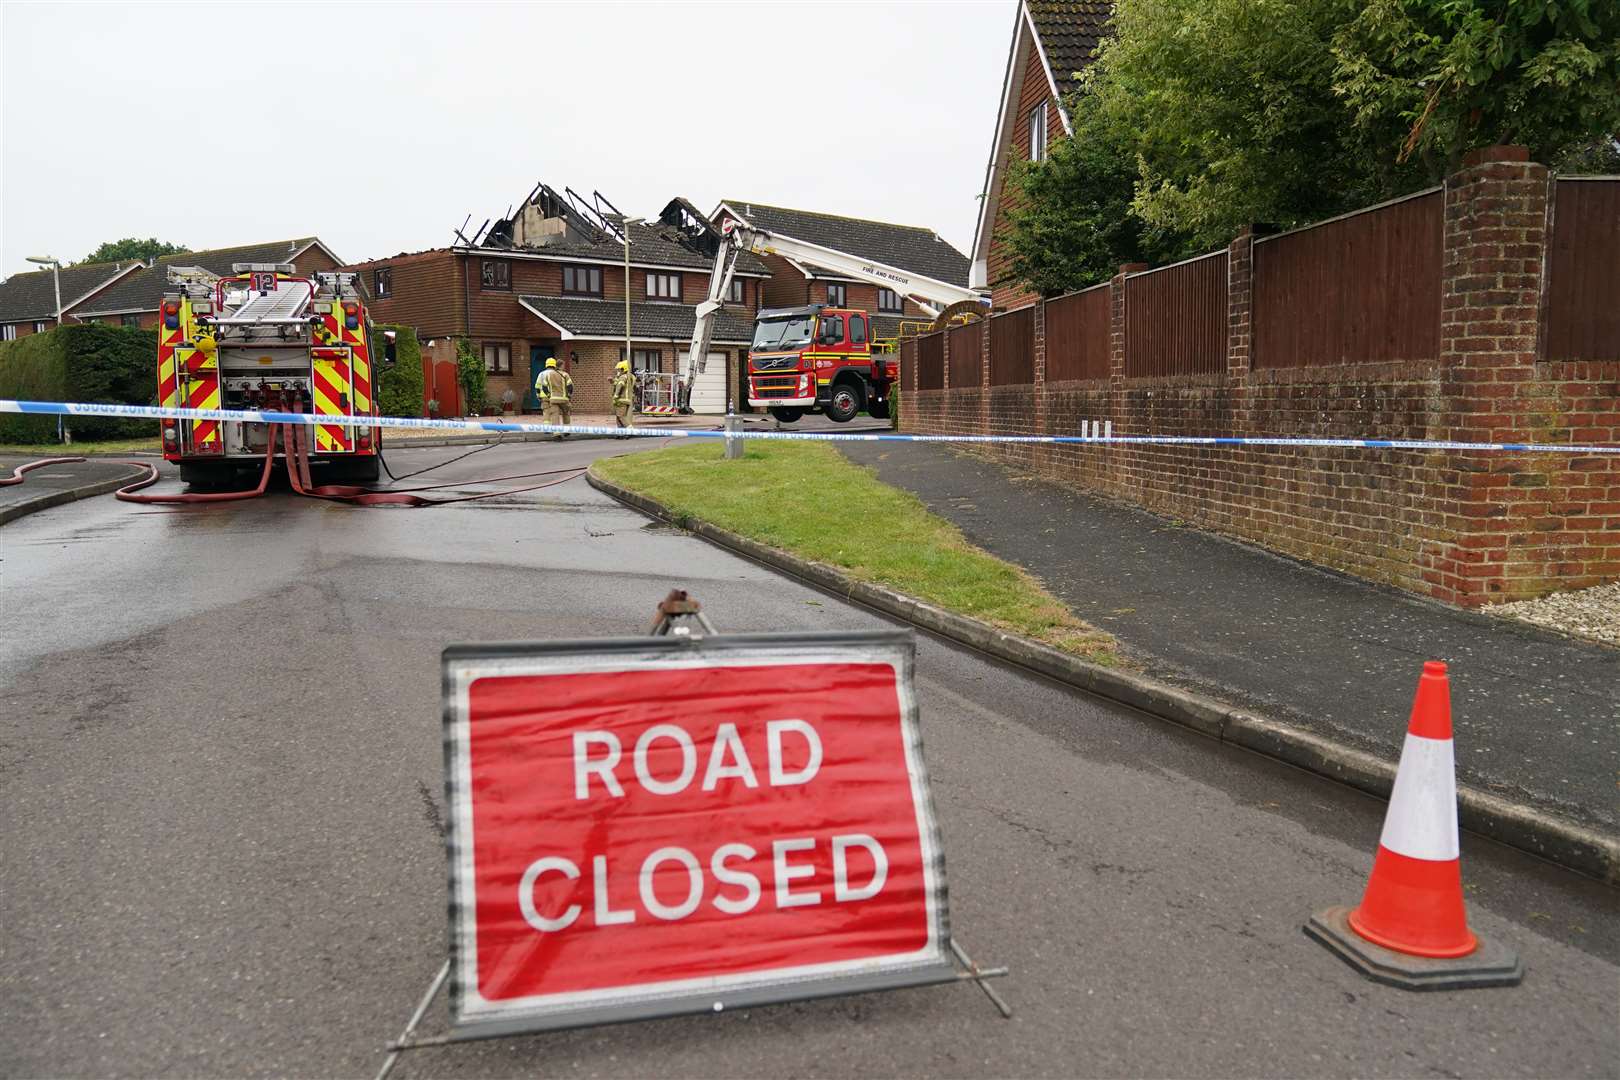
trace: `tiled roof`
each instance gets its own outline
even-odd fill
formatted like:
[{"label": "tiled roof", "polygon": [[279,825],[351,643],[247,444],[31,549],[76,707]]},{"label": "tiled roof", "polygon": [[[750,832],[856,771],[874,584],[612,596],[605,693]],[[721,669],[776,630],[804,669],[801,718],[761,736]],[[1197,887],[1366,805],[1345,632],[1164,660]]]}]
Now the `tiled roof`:
[{"label": "tiled roof", "polygon": [[1069,2],[1065,0],[1027,0],[1027,6],[1048,63],[1061,95],[1069,95],[1078,86],[1075,74],[1089,64],[1097,46],[1107,35],[1113,4],[1106,2]]},{"label": "tiled roof", "polygon": [[198,266],[221,276],[231,273],[232,264],[253,262],[268,263],[292,261],[293,254],[316,242],[315,236],[260,244],[167,255],[159,258],[152,267],[130,275],[74,312],[77,317],[124,311],[148,311],[157,309],[168,286],[167,269],[170,265],[183,267]]},{"label": "tiled roof", "polygon": [[969,260],[930,229],[776,207],[739,199],[726,199],[723,204],[753,226],[872,260],[951,284],[967,286],[970,267]]},{"label": "tiled roof", "polygon": [[[620,300],[600,300],[523,295],[518,298],[522,304],[575,336],[597,338],[615,338],[624,336],[624,303]],[[695,316],[694,306],[679,304],[631,303],[631,333],[634,338],[648,340],[690,340]],[[716,316],[713,340],[722,343],[747,343],[754,337],[752,313],[724,307]]]},{"label": "tiled roof", "polygon": [[[683,244],[678,230],[668,224],[629,224],[630,258],[632,266],[651,265],[687,268],[708,272],[712,267],[713,259]],[[513,252],[561,258],[575,257],[614,261],[623,260],[624,246],[615,238],[597,241],[569,235],[539,246],[511,248]],[[739,257],[736,269],[741,273],[768,276],[770,272],[756,256],[745,254]],[[493,254],[505,249],[491,247],[487,252]]]},{"label": "tiled roof", "polygon": [[[56,308],[55,284],[51,267],[18,273],[0,282],[0,323],[18,323],[54,319]],[[63,267],[60,272],[61,301],[65,308],[122,273],[127,273],[134,261],[124,260],[120,262],[88,264]],[[130,276],[139,276],[138,271]]]}]

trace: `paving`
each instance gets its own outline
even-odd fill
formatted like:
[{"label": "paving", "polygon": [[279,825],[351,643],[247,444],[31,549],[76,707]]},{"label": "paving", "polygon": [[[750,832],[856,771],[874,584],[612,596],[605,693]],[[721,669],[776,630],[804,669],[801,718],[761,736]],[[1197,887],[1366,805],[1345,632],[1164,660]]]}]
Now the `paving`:
[{"label": "paving", "polygon": [[[370,1076],[444,956],[446,910],[437,656],[449,642],[634,634],[670,586],[689,587],[724,630],[851,629],[893,624],[627,510],[576,480],[540,492],[434,509],[367,509],[308,501],[278,490],[259,500],[210,506],[132,507],[104,497],[54,508],[0,529],[0,785],[7,822],[0,834],[0,1073],[57,1076]],[[1613,890],[1469,834],[1462,838],[1463,871],[1474,929],[1518,949],[1529,970],[1520,988],[1413,994],[1368,982],[1300,931],[1311,912],[1360,897],[1385,806],[1342,786],[1172,728],[924,635],[916,662],[925,751],[945,843],[953,932],[979,961],[1012,967],[998,986],[1017,1014],[1007,1022],[970,985],[915,989],[419,1051],[406,1056],[395,1076],[1415,1076],[1615,1076],[1620,1046],[1612,1011],[1620,954]],[[578,464],[632,447],[602,441],[494,447],[437,473],[476,492],[475,478]],[[389,458],[398,472],[455,456],[453,448],[402,449]],[[427,1033],[443,1029],[441,1005],[428,1013]]]},{"label": "paving", "polygon": [[[122,480],[138,477],[141,470],[113,461],[91,460],[42,466],[27,473],[22,484],[0,486],[0,524],[38,510],[109,490]],[[41,459],[42,455],[7,455],[0,455],[0,476],[10,477],[16,467]],[[73,456],[72,448],[65,448],[60,456]]]},{"label": "paving", "polygon": [[851,444],[844,447],[850,459],[873,466],[882,480],[919,495],[931,510],[957,524],[974,544],[1028,569],[1080,616],[1114,634],[1148,673],[1395,759],[1399,752],[1422,660],[1443,659],[1450,665],[1459,777],[1468,783],[1612,834],[1620,833],[1614,782],[1620,763],[1620,650],[1453,608],[1297,562],[945,448],[914,444],[900,448]]}]

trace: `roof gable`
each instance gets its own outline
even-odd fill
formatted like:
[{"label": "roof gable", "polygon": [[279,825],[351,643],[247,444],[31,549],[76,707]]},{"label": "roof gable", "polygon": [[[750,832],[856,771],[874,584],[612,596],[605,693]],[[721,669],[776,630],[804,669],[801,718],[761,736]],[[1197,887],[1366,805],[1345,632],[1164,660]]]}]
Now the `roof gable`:
[{"label": "roof gable", "polygon": [[[13,274],[0,283],[0,323],[16,323],[54,319],[56,311],[56,282],[51,268]],[[61,300],[64,311],[122,277],[139,271],[145,265],[138,260],[123,260],[116,262],[63,266],[60,271]]]},{"label": "roof gable", "polygon": [[931,229],[778,207],[740,199],[725,199],[711,216],[716,218],[725,210],[749,225],[906,270],[915,274],[966,287],[970,261]]}]

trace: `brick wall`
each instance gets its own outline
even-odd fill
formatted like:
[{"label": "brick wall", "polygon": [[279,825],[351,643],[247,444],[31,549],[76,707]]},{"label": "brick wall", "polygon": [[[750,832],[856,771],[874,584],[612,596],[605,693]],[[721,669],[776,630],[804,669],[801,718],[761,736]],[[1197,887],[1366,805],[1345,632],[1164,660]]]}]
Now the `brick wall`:
[{"label": "brick wall", "polygon": [[[1245,231],[1226,250],[1225,369],[1201,374],[1126,377],[1126,277],[1146,267],[1125,266],[1109,285],[1109,377],[1047,382],[1044,320],[1036,320],[1033,386],[988,387],[988,375],[967,387],[948,369],[946,389],[902,394],[901,427],[906,431],[1080,434],[1084,424],[1112,423],[1115,434],[1230,435],[1620,444],[1620,361],[1544,357],[1543,279],[1552,187],[1545,169],[1516,149],[1499,147],[1473,154],[1445,186],[1439,356],[1310,366],[1253,362],[1255,239]],[[1065,445],[985,449],[981,451],[1081,487],[1317,563],[1465,607],[1620,579],[1620,457],[1306,448],[1227,448]],[[1592,319],[1620,302],[1615,296],[1598,298]]]}]

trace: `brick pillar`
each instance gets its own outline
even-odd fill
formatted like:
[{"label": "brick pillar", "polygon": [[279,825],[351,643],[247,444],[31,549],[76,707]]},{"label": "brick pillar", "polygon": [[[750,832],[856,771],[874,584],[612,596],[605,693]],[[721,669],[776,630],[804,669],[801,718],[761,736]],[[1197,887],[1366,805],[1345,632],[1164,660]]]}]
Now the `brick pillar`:
[{"label": "brick pillar", "polygon": [[981,363],[979,418],[979,433],[990,434],[990,391],[991,373],[990,369],[991,327],[991,319],[982,319],[982,333],[980,353]]},{"label": "brick pillar", "polygon": [[1037,302],[1033,315],[1032,345],[1033,353],[1033,409],[1035,434],[1046,434],[1047,403],[1045,392],[1046,370],[1046,358],[1045,317],[1046,301]]},{"label": "brick pillar", "polygon": [[[1445,180],[1440,351],[1441,385],[1450,428],[1434,436],[1471,441],[1514,441],[1526,438],[1533,421],[1540,300],[1547,233],[1548,169],[1531,161],[1524,147],[1494,146],[1468,153],[1460,171]],[[1543,541],[1540,505],[1525,488],[1545,488],[1559,463],[1503,454],[1456,454],[1449,460],[1447,501],[1460,509],[1441,534],[1450,542],[1431,543],[1421,556],[1424,576],[1435,596],[1467,607],[1515,596],[1514,578],[1545,578],[1548,563],[1557,557]]]},{"label": "brick pillar", "polygon": [[[1110,279],[1110,363],[1109,418],[1114,424],[1115,434],[1125,434],[1123,419],[1127,412],[1125,399],[1126,371],[1126,279],[1128,275],[1149,269],[1147,263],[1127,263],[1120,266],[1117,274]],[[1107,464],[1102,473],[1102,483],[1105,490],[1124,491],[1129,486],[1116,478],[1117,471],[1128,467],[1131,456],[1130,451],[1110,447],[1103,451]]]},{"label": "brick pillar", "polygon": [[949,327],[941,332],[942,375],[941,376],[942,388],[947,391],[951,388],[950,369],[950,345],[951,335]]},{"label": "brick pillar", "polygon": [[1248,375],[1251,365],[1253,266],[1253,233],[1251,227],[1245,227],[1228,247],[1228,299],[1227,372],[1232,381],[1241,380]]}]

